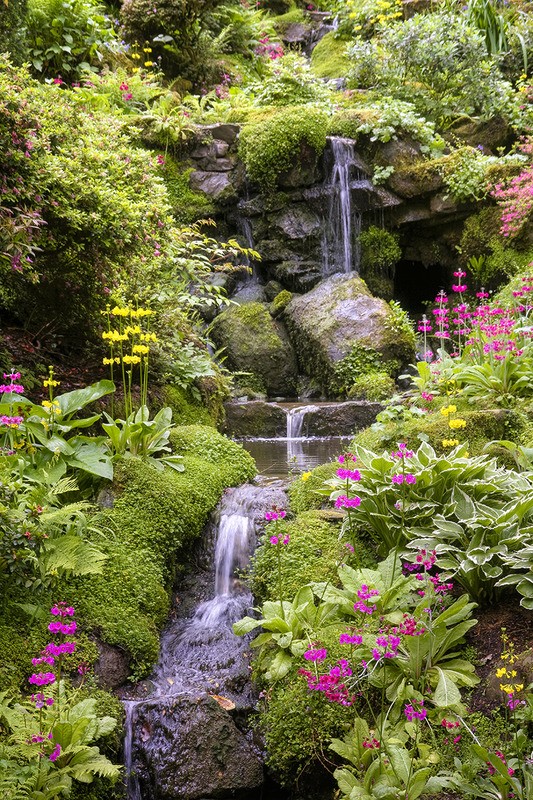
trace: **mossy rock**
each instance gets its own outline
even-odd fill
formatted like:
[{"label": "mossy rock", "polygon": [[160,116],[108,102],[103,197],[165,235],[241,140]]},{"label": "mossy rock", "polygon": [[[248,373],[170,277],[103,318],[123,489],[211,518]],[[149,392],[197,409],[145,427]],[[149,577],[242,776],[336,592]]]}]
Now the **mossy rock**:
[{"label": "mossy rock", "polygon": [[182,425],[197,424],[210,426],[214,426],[215,423],[208,410],[203,406],[199,400],[192,397],[191,393],[181,387],[173,385],[166,385],[162,387],[162,401],[164,405],[168,406],[172,409],[173,415],[172,419],[175,424]]},{"label": "mossy rock", "polygon": [[357,275],[335,275],[321,283],[305,296],[293,298],[286,308],[284,317],[302,369],[307,374],[318,381],[325,390],[335,382],[335,365],[349,355],[354,345],[367,349],[370,354],[377,354],[386,369],[386,362],[393,360],[397,366],[411,362],[414,355],[414,340],[412,332],[402,325],[398,326],[393,309],[381,299],[373,297],[362,280]]},{"label": "mossy rock", "polygon": [[318,78],[341,78],[347,75],[351,68],[351,64],[346,54],[346,50],[348,45],[347,41],[337,36],[333,30],[324,36],[313,49],[311,57],[311,67],[313,71]]},{"label": "mossy rock", "polygon": [[188,224],[202,218],[210,217],[215,211],[214,205],[205,193],[190,188],[190,175],[195,169],[188,164],[177,161],[167,153],[164,157],[165,162],[162,168],[163,176],[172,210],[173,215],[177,221],[183,224]]},{"label": "mossy rock", "polygon": [[235,372],[250,373],[260,379],[267,393],[271,396],[292,395],[296,387],[297,366],[294,352],[283,326],[272,318],[267,305],[260,303],[248,303],[230,307],[216,318],[212,327],[212,337],[217,346],[225,348],[226,366]]},{"label": "mossy rock", "polygon": [[449,452],[449,448],[442,445],[443,441],[457,438],[462,442],[468,442],[468,451],[471,456],[480,455],[489,441],[509,438],[508,426],[512,419],[509,413],[501,410],[471,411],[461,409],[460,416],[467,421],[466,427],[457,434],[449,429],[447,418],[437,412],[429,414],[425,417],[419,417],[399,423],[389,422],[379,426],[374,426],[357,434],[351,446],[359,445],[375,452],[379,452],[397,446],[398,442],[404,441],[412,448],[418,447],[422,436],[427,439],[436,452],[442,454]]},{"label": "mossy rock", "polygon": [[284,310],[292,298],[292,293],[287,290],[283,290],[276,295],[269,307],[270,314],[274,318],[280,315]]}]

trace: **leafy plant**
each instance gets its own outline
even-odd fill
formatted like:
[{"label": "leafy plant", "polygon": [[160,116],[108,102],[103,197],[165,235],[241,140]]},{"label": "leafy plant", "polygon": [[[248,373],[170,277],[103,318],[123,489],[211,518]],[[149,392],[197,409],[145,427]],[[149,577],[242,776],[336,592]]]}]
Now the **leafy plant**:
[{"label": "leafy plant", "polygon": [[140,458],[160,470],[167,466],[179,472],[183,472],[185,468],[180,455],[171,455],[171,448],[169,444],[170,432],[172,428],[172,410],[168,407],[161,409],[151,421],[149,417],[149,408],[143,404],[137,411],[130,414],[126,420],[120,419],[115,420],[104,412],[107,422],[101,425],[109,438],[108,446],[115,459],[121,456],[127,458]]}]

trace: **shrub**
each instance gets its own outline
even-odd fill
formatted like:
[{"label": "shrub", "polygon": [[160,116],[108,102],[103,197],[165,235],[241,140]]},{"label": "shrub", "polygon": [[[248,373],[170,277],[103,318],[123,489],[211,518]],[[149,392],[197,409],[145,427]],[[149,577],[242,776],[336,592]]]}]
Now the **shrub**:
[{"label": "shrub", "polygon": [[26,50],[25,45],[23,24],[26,12],[27,0],[9,0],[9,3],[5,3],[0,16],[0,53],[8,52],[15,63],[21,63],[24,58]]},{"label": "shrub", "polygon": [[395,388],[395,382],[388,373],[380,371],[375,371],[361,376],[357,376],[347,394],[349,398],[363,399],[370,401],[380,401],[388,398],[393,395]]},{"label": "shrub", "polygon": [[330,98],[330,93],[325,84],[314,75],[306,58],[292,51],[269,63],[269,73],[259,84],[255,84],[251,87],[255,94],[255,102],[260,106],[281,106],[294,105],[312,102],[327,102]]},{"label": "shrub", "polygon": [[84,71],[100,67],[110,49],[118,49],[118,42],[111,23],[100,4],[87,0],[28,0],[27,27],[27,36],[30,61],[36,73],[43,77],[63,78],[70,82],[77,80],[83,75]]}]

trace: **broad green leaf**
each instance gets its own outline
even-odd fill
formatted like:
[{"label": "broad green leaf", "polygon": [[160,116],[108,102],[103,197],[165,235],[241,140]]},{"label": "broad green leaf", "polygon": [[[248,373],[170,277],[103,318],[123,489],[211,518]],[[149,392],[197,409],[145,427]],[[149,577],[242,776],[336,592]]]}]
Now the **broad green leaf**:
[{"label": "broad green leaf", "polygon": [[460,702],[461,698],[459,690],[454,682],[444,670],[438,667],[433,667],[431,672],[435,671],[439,677],[438,682],[433,695],[433,701],[437,707],[447,707],[452,706]]}]

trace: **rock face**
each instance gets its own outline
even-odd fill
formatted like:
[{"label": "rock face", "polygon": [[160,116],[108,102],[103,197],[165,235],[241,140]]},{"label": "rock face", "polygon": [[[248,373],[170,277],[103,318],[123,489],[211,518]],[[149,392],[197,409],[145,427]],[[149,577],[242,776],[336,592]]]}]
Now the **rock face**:
[{"label": "rock face", "polygon": [[142,752],[142,761],[137,762],[138,775],[146,797],[161,800],[194,800],[228,797],[245,799],[253,795],[263,782],[263,768],[258,752],[238,728],[230,714],[219,705],[217,701],[207,694],[196,697],[185,694],[170,698],[165,704],[145,702],[139,709],[137,719],[145,745]]},{"label": "rock face", "polygon": [[287,415],[284,409],[274,403],[269,403],[258,400],[244,402],[230,402],[225,405],[226,414],[225,433],[236,438],[255,437],[273,438],[285,436],[287,431]]},{"label": "rock face", "polygon": [[224,347],[228,365],[233,371],[251,373],[270,396],[289,396],[294,393],[297,374],[297,366],[295,354],[284,328],[277,320],[273,320],[265,304],[254,302],[231,307],[216,318],[212,330],[212,337],[218,347]]},{"label": "rock face", "polygon": [[331,378],[336,363],[348,355],[353,346],[357,344],[381,354],[385,360],[393,358],[405,362],[412,357],[409,344],[391,329],[391,309],[384,301],[371,295],[363,281],[355,275],[335,275],[321,283],[304,296],[293,298],[285,310],[284,317],[302,369],[325,386]]},{"label": "rock face", "polygon": [[346,402],[331,404],[320,404],[315,407],[311,406],[306,414],[304,423],[307,436],[328,436],[349,435],[370,425],[375,422],[377,414],[384,409],[380,403],[375,403],[363,401],[346,401]]}]

